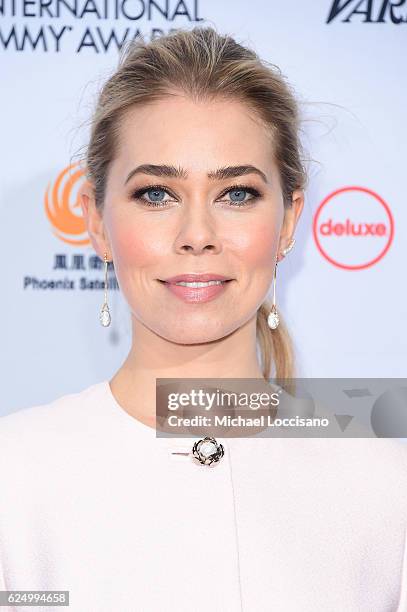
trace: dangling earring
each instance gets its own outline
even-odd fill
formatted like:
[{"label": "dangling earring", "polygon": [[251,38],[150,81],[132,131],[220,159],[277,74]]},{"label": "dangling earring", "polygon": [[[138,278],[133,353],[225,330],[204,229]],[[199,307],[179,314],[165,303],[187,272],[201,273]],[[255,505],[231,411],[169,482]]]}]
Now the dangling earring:
[{"label": "dangling earring", "polygon": [[[273,295],[273,302],[267,321],[270,329],[276,329],[279,324],[279,317],[276,306],[276,297],[275,299],[276,291],[276,278],[277,266],[278,262],[276,261],[274,272]],[[289,253],[293,247],[295,242],[293,237],[286,248],[282,250],[283,257]]]},{"label": "dangling earring", "polygon": [[100,314],[100,322],[102,326],[106,327],[110,325],[111,321],[111,317],[109,309],[107,302],[107,267],[108,269],[107,252],[104,255],[105,276],[104,297],[104,302],[101,309]]},{"label": "dangling earring", "polygon": [[273,294],[273,301],[272,306],[270,312],[268,316],[267,322],[270,329],[276,329],[279,324],[279,317],[276,306],[276,297],[275,299],[276,291],[276,280],[277,262],[276,260],[274,271]]}]

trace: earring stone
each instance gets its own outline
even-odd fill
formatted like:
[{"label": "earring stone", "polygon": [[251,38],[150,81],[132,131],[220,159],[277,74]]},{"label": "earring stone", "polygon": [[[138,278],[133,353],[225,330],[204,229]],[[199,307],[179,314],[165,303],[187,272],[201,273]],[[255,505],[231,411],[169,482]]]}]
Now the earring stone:
[{"label": "earring stone", "polygon": [[270,329],[275,329],[278,327],[279,323],[279,316],[275,305],[273,303],[273,305],[268,316],[267,322]]},{"label": "earring stone", "polygon": [[105,302],[105,305],[104,303],[100,312],[100,321],[102,326],[107,327],[110,325],[111,321],[111,317],[108,305]]}]

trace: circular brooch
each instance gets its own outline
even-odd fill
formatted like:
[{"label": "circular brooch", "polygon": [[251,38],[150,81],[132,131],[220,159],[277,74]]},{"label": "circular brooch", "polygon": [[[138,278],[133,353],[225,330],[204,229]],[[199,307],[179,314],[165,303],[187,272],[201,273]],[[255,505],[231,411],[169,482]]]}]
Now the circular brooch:
[{"label": "circular brooch", "polygon": [[201,464],[206,465],[210,465],[215,462],[219,462],[219,460],[223,457],[224,453],[224,448],[222,444],[217,442],[215,438],[207,436],[194,443],[192,450],[193,455]]}]

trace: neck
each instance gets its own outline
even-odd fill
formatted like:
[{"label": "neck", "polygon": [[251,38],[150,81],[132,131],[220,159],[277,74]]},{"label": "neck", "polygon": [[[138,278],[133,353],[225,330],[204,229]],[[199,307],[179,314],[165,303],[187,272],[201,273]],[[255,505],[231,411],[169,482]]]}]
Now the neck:
[{"label": "neck", "polygon": [[132,316],[132,347],[125,361],[110,382],[111,389],[119,404],[130,414],[142,422],[154,427],[156,410],[156,378],[264,378],[256,353],[256,316],[239,328],[226,336],[214,341],[197,344],[179,344],[169,341],[153,332]]}]

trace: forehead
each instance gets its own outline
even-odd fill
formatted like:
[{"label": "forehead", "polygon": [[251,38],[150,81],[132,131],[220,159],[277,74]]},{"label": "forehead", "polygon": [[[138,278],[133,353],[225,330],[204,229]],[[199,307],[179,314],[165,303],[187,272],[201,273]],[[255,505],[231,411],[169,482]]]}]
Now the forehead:
[{"label": "forehead", "polygon": [[261,166],[265,173],[270,173],[274,165],[273,156],[273,144],[270,130],[266,128],[259,117],[243,102],[218,99],[210,101],[194,101],[182,95],[175,95],[151,103],[133,107],[125,113],[120,124],[115,164],[117,168],[124,172],[136,163],[153,162],[158,163],[164,160],[168,163],[173,162],[193,172],[203,172],[217,164],[248,163]]}]

